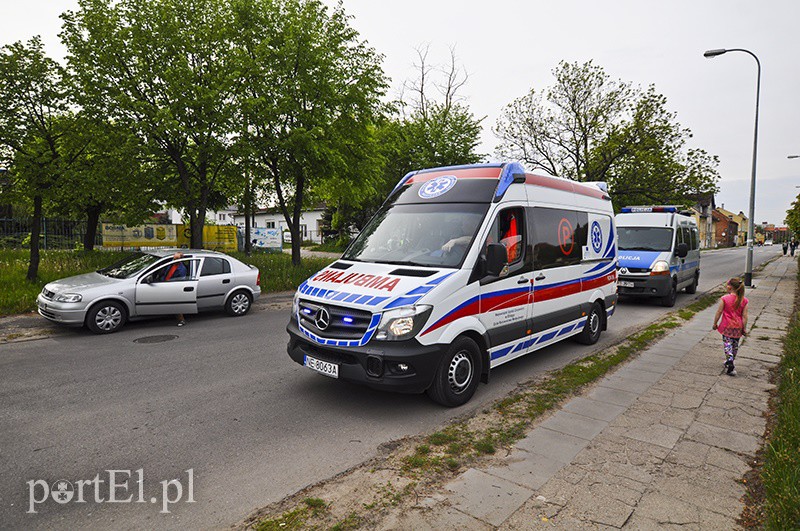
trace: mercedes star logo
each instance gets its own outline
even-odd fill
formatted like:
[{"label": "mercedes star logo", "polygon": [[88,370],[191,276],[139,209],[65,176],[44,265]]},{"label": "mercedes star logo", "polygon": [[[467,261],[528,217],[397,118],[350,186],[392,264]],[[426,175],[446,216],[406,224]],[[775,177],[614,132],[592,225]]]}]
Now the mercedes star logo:
[{"label": "mercedes star logo", "polygon": [[317,313],[315,320],[315,324],[319,330],[326,330],[330,323],[330,314],[326,308],[320,308]]}]

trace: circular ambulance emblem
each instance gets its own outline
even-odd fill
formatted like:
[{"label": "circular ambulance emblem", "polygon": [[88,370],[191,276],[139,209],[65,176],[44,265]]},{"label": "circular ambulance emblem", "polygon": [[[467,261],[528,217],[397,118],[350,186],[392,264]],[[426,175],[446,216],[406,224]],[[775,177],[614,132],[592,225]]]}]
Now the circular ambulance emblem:
[{"label": "circular ambulance emblem", "polygon": [[323,330],[327,329],[330,323],[330,314],[326,308],[320,308],[315,319],[315,324],[319,330]]},{"label": "circular ambulance emblem", "polygon": [[601,227],[597,221],[593,221],[591,228],[591,241],[592,247],[595,253],[600,253],[602,249],[602,240],[603,240]]},{"label": "circular ambulance emblem", "polygon": [[418,196],[424,199],[431,199],[442,195],[451,189],[456,184],[457,178],[453,175],[447,175],[438,177],[427,182],[419,189]]}]

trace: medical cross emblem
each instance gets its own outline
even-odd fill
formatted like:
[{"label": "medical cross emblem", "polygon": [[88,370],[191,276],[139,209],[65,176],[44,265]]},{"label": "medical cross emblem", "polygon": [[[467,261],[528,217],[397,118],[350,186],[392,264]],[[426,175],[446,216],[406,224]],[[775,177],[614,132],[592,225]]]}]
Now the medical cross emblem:
[{"label": "medical cross emblem", "polygon": [[447,175],[438,177],[427,182],[420,188],[418,194],[420,198],[427,199],[434,198],[442,195],[451,189],[455,185],[457,178],[453,175]]},{"label": "medical cross emblem", "polygon": [[591,239],[592,247],[595,253],[600,253],[602,249],[602,231],[600,226],[598,222],[594,221],[591,228]]}]

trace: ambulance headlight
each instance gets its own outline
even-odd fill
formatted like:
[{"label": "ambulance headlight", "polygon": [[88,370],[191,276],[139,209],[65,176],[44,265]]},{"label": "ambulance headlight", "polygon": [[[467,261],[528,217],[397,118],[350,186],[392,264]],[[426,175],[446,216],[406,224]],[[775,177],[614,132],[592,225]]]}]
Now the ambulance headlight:
[{"label": "ambulance headlight", "polygon": [[670,271],[668,262],[661,260],[654,263],[651,269],[650,275],[669,275]]},{"label": "ambulance headlight", "polygon": [[375,337],[376,340],[383,340],[392,341],[409,339],[415,336],[425,324],[432,310],[432,306],[426,305],[417,305],[389,310],[383,313]]}]

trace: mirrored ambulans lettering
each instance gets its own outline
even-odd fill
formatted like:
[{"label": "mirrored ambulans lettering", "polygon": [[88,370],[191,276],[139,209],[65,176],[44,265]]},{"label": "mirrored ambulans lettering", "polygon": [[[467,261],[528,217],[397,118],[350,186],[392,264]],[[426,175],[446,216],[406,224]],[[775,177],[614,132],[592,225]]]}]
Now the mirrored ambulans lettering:
[{"label": "mirrored ambulans lettering", "polygon": [[394,278],[367,274],[355,273],[348,273],[343,271],[325,270],[311,279],[316,282],[325,282],[341,284],[351,284],[368,288],[392,291],[401,280],[398,278]]}]

